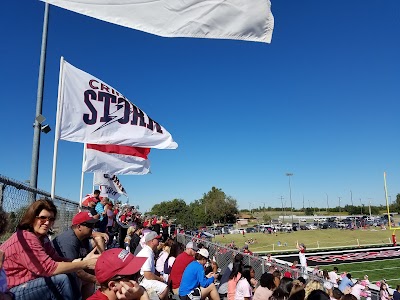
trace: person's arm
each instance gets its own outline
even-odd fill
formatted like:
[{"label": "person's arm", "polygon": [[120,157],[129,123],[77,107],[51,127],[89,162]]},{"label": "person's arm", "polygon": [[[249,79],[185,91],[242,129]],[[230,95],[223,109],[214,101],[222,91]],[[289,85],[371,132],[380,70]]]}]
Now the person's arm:
[{"label": "person's arm", "polygon": [[159,281],[164,282],[164,281],[163,277],[159,276],[158,276],[150,271],[144,271],[144,278],[146,278],[148,280],[155,280]]},{"label": "person's arm", "polygon": [[55,275],[69,273],[84,269],[94,269],[96,263],[98,258],[101,255],[93,253],[98,249],[94,248],[85,258],[80,259],[76,259],[71,262],[58,262],[57,266],[55,270],[52,275]]},{"label": "person's arm", "polygon": [[76,270],[77,277],[84,281],[94,283],[98,282],[97,281],[95,276],[83,270],[78,270],[77,272]]},{"label": "person's arm", "polygon": [[205,288],[212,284],[214,281],[214,279],[219,275],[217,275],[213,273],[209,273],[207,278],[205,275],[204,269],[203,268],[200,270],[198,270],[197,275],[197,280],[200,284],[200,286]]}]

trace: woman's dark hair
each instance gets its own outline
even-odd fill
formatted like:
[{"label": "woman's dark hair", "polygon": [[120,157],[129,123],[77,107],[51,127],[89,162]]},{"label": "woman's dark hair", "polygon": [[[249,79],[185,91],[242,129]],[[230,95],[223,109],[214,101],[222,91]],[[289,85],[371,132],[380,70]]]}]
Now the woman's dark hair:
[{"label": "woman's dark hair", "polygon": [[251,281],[251,277],[250,273],[253,268],[253,267],[249,265],[245,265],[245,267],[244,265],[242,271],[241,275],[242,273],[242,278],[245,278],[251,286],[251,284],[250,279]]},{"label": "woman's dark hair", "polygon": [[[343,295],[340,300],[357,300],[357,299],[354,295],[350,294],[345,294],[347,295]],[[324,300],[326,299],[321,299]],[[312,298],[311,300],[313,300]]]},{"label": "woman's dark hair", "polygon": [[53,202],[53,201],[43,198],[32,203],[27,209],[24,215],[21,220],[17,226],[17,229],[22,230],[23,230],[33,231],[33,225],[36,218],[40,213],[42,210],[46,210],[50,212],[53,212],[55,219],[57,216],[57,209]]},{"label": "woman's dark hair", "polygon": [[[330,298],[328,294],[324,291],[317,289],[318,290],[313,290],[308,296],[307,300],[330,300]],[[355,298],[354,300],[355,300],[356,300],[355,296],[349,294]],[[346,299],[348,300],[352,300],[354,299]],[[342,299],[343,300],[343,296]]]},{"label": "woman's dark hair", "polygon": [[275,289],[275,285],[274,280],[275,277],[271,274],[266,272],[267,273],[262,274],[262,275],[260,279],[260,283],[261,287],[265,287],[272,291],[273,290]]},{"label": "woman's dark hair", "polygon": [[343,296],[343,294],[338,288],[334,287],[332,290],[332,296],[333,298],[338,300],[342,298],[341,297]]},{"label": "woman's dark hair", "polygon": [[323,271],[323,278],[327,280],[329,279],[329,274],[327,270],[325,268]]},{"label": "woman's dark hair", "polygon": [[237,261],[235,260],[233,264],[232,270],[230,275],[229,278],[229,279],[233,279],[234,278],[241,272],[242,272],[243,265],[243,261],[241,260]]},{"label": "woman's dark hair", "polygon": [[293,280],[291,278],[283,277],[280,282],[280,285],[275,289],[271,298],[277,300],[281,300],[288,299],[290,292],[292,288],[292,282]]},{"label": "woman's dark hair", "polygon": [[9,221],[7,213],[1,208],[0,209],[0,235],[3,235],[6,231],[8,227],[9,223]]},{"label": "woman's dark hair", "polygon": [[181,252],[182,248],[182,244],[178,242],[173,242],[172,246],[171,244],[170,252],[167,259],[169,259],[169,257],[174,257],[176,258],[182,251]]}]

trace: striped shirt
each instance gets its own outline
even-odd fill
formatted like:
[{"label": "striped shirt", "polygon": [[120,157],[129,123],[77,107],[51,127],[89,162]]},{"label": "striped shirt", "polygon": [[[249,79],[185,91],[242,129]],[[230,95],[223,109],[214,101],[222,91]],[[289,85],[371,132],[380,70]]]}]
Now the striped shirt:
[{"label": "striped shirt", "polygon": [[47,277],[52,276],[58,265],[57,261],[61,261],[65,260],[57,254],[47,236],[41,239],[32,232],[25,230],[17,230],[9,239],[0,246],[0,248],[5,254],[5,258],[3,266],[7,276],[8,289],[10,289],[31,280],[41,277]]}]

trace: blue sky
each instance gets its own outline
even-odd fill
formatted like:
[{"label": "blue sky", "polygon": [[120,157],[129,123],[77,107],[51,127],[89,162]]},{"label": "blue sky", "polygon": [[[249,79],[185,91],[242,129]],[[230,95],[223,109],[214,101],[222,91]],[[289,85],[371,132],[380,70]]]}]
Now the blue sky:
[{"label": "blue sky", "polygon": [[[52,6],[50,14],[43,112],[53,130],[41,138],[38,188],[50,191],[59,64],[60,56],[64,56],[68,62],[113,86],[168,130],[180,147],[176,150],[153,150],[150,155],[152,174],[144,176],[119,176],[129,194],[131,203],[138,204],[143,212],[161,201],[183,198],[187,203],[200,198],[215,185],[237,200],[240,208],[281,205],[280,196],[290,207],[287,171],[294,174],[291,179],[293,207],[303,207],[303,196],[306,206],[326,206],[327,195],[331,206],[348,204],[352,193],[354,204],[384,204],[383,171],[387,172],[389,194],[393,200],[399,191],[400,167],[399,111],[400,107],[400,2],[396,0],[282,1],[272,1],[275,27],[271,44],[236,41],[178,38],[163,38],[100,21]],[[44,4],[38,1],[6,1],[1,14],[2,42],[0,48],[3,136],[0,151],[0,174],[22,181],[30,178],[33,134]],[[83,144],[60,141],[59,148],[56,194],[78,202]],[[92,176],[85,175],[85,193],[91,192]]]}]

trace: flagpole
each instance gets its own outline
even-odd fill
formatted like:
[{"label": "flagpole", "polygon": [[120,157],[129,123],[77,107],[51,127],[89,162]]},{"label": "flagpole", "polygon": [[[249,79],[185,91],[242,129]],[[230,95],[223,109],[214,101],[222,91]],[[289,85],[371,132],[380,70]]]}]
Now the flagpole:
[{"label": "flagpole", "polygon": [[[44,19],[43,23],[42,38],[41,51],[39,71],[38,80],[37,97],[36,108],[36,112],[34,124],[34,132],[32,152],[31,170],[30,181],[30,186],[36,189],[37,187],[38,168],[39,160],[40,139],[41,129],[41,125],[36,118],[42,113],[43,95],[44,78],[45,72],[46,59],[47,37],[48,28],[49,10],[49,4],[45,3]],[[36,199],[36,195],[32,192],[31,198],[31,202],[34,202]]]},{"label": "flagpole", "polygon": [[81,174],[81,182],[79,204],[80,202],[80,207],[82,207],[83,192],[84,180],[84,174],[83,167],[85,162],[86,156],[85,158],[86,152],[86,144],[85,142],[83,149],[83,154]]},{"label": "flagpole", "polygon": [[63,81],[63,75],[64,61],[64,57],[61,57],[60,60],[59,82],[58,89],[57,110],[56,117],[56,123],[54,141],[53,164],[52,175],[51,194],[51,198],[54,199],[55,195],[56,173],[57,164],[58,144],[60,133],[60,127],[62,111],[62,103]]}]

